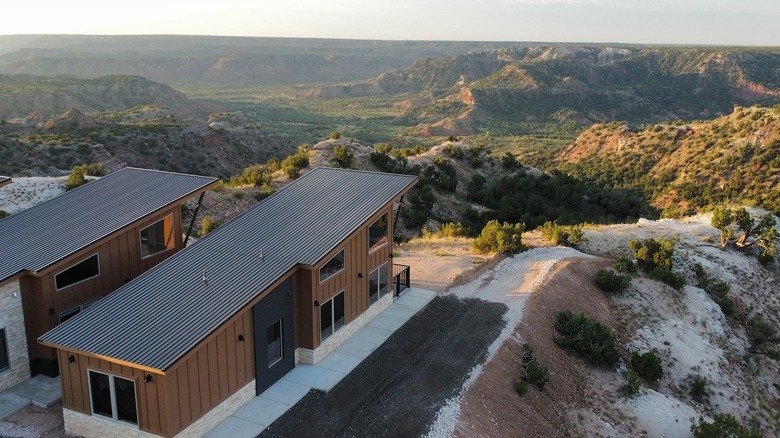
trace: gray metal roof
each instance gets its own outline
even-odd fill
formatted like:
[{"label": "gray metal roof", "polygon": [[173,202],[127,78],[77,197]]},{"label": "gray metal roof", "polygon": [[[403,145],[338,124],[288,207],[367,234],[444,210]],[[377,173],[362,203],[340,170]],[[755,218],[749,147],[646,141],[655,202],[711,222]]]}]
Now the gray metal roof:
[{"label": "gray metal roof", "polygon": [[[105,356],[159,370],[165,370],[278,279],[299,264],[315,264],[363,224],[384,205],[410,188],[417,181],[415,176],[325,168],[315,168],[300,178],[121,288],[80,314],[41,337],[42,342]],[[201,280],[205,269],[207,283]]]},{"label": "gray metal roof", "polygon": [[216,178],[133,168],[124,168],[23,211],[11,215],[0,220],[0,282],[23,271],[39,271],[69,255],[142,218],[215,182]]}]

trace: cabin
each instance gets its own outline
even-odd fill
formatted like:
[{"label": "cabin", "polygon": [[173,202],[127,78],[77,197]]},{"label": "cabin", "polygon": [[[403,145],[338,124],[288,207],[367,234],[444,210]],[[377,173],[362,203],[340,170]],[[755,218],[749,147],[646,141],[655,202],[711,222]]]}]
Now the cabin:
[{"label": "cabin", "polygon": [[57,349],[63,396],[63,413],[66,432],[87,437],[201,436],[301,363],[315,364],[393,301],[392,235],[404,194],[418,181],[416,176],[317,167],[187,248],[130,282],[85,311],[39,338],[43,345]]},{"label": "cabin", "polygon": [[0,349],[0,391],[37,374],[58,375],[57,350],[37,343],[38,337],[96,303],[106,295],[172,255],[184,247],[185,243],[182,233],[181,205],[187,200],[203,193],[216,182],[215,178],[133,168],[125,168],[65,193],[50,200],[0,220]]}]

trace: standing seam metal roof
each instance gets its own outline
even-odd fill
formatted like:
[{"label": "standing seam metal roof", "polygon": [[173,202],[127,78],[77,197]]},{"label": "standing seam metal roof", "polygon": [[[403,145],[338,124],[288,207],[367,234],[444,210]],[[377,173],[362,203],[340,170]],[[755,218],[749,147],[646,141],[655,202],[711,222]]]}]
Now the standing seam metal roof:
[{"label": "standing seam metal roof", "polygon": [[[417,181],[415,176],[325,168],[316,168],[217,229],[204,238],[138,277],[85,311],[41,337],[41,341],[65,348],[80,350],[164,371],[278,279],[299,264],[315,264],[363,224],[383,206],[410,188]],[[201,281],[204,270],[208,281]]]},{"label": "standing seam metal roof", "polygon": [[137,221],[178,200],[183,198],[215,182],[217,178],[133,168],[124,168],[30,208],[0,220],[0,282],[23,271],[39,271],[64,258]]}]

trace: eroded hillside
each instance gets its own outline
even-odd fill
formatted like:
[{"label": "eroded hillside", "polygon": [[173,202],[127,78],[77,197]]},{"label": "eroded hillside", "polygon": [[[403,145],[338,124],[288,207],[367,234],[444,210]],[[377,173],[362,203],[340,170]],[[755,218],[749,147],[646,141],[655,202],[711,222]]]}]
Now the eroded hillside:
[{"label": "eroded hillside", "polygon": [[624,123],[598,124],[583,132],[556,160],[559,168],[574,175],[593,181],[605,187],[637,189],[645,193],[657,207],[669,210],[669,214],[689,213],[698,208],[721,203],[742,203],[763,207],[776,212],[780,210],[780,108],[736,107],[731,114],[709,121],[685,123],[663,123],[636,129]]}]

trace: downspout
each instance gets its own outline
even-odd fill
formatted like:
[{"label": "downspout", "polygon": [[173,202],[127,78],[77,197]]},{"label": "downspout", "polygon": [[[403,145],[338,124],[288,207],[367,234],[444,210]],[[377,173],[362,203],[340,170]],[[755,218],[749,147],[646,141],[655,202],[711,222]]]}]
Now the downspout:
[{"label": "downspout", "polygon": [[200,208],[202,204],[203,198],[204,200],[205,191],[200,194],[200,195],[190,223],[189,227],[187,231],[186,236],[183,242],[182,248],[186,248],[189,239],[192,231]]}]

